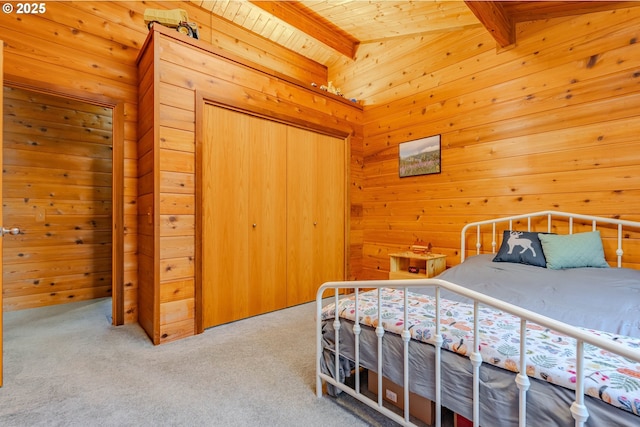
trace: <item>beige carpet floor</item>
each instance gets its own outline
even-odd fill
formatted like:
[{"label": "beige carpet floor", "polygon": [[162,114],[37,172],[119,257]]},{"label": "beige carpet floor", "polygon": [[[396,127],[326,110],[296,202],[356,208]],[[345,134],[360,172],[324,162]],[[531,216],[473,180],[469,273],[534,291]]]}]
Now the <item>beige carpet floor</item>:
[{"label": "beige carpet floor", "polygon": [[0,391],[0,426],[323,426],[391,426],[396,425],[348,396],[317,398],[315,394],[315,304],[311,303],[209,329],[205,333],[172,343],[154,347],[139,325],[111,326],[111,300],[107,298],[58,306],[4,313],[4,384]]}]

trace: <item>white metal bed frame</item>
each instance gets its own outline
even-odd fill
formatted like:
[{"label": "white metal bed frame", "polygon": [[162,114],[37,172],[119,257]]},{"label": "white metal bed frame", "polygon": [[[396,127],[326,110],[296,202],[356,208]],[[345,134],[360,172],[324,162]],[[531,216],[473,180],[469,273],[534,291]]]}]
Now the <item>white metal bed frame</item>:
[{"label": "white metal bed frame", "polygon": [[622,257],[624,253],[622,246],[623,227],[640,229],[640,222],[631,221],[609,218],[547,210],[538,212],[511,216],[470,223],[464,226],[461,232],[461,262],[463,262],[466,256],[466,235],[471,230],[476,229],[476,254],[480,253],[482,248],[481,239],[481,233],[483,226],[492,225],[492,232],[491,252],[495,254],[497,245],[496,236],[496,225],[502,223],[508,223],[509,229],[513,229],[513,221],[523,219],[527,219],[527,231],[531,231],[532,218],[546,218],[547,226],[547,232],[551,233],[554,219],[560,219],[569,225],[569,234],[573,233],[574,220],[581,220],[591,222],[593,231],[598,230],[598,224],[608,224],[617,226],[617,248],[616,252],[617,260],[617,267],[622,267]]},{"label": "white metal bed frame", "polygon": [[[408,280],[385,280],[330,282],[324,284],[319,288],[316,298],[316,395],[321,398],[323,380],[402,425],[411,426],[409,400],[409,343],[412,335],[406,328],[408,324],[407,301],[407,292],[413,288],[433,287],[435,291],[435,332],[430,342],[435,348],[434,376],[435,380],[435,426],[441,427],[441,355],[443,340],[440,331],[440,290],[445,289],[474,301],[474,338],[479,336],[478,308],[481,304],[507,312],[520,318],[520,367],[527,367],[526,341],[525,336],[528,323],[533,323],[557,331],[575,339],[577,362],[575,400],[569,408],[574,419],[576,427],[583,427],[589,416],[588,410],[584,403],[584,360],[583,349],[586,344],[592,345],[640,363],[640,351],[620,346],[567,324],[440,279],[412,279]],[[378,290],[378,314],[382,313],[380,294],[382,288],[401,288],[404,292],[404,328],[401,335],[404,347],[403,368],[404,416],[400,416],[383,405],[382,386],[383,375],[377,375],[377,402],[360,392],[360,332],[358,298],[360,288]],[[325,292],[332,289],[336,292],[333,298],[336,308],[341,297],[340,290],[355,289],[355,322],[353,328],[355,340],[355,389],[321,372],[322,342],[322,310]],[[617,225],[618,233],[617,263],[620,268],[622,261],[622,236],[623,226],[640,229],[640,222],[629,221],[552,211],[543,211],[530,214],[519,215],[467,224],[462,231],[461,260],[465,257],[465,239],[467,230],[477,228],[476,252],[480,254],[480,228],[485,225],[491,225],[493,234],[492,247],[494,253],[496,245],[496,223],[508,222],[511,229],[514,220],[527,219],[529,230],[533,217],[548,216],[548,230],[551,231],[553,216],[569,220],[569,233],[573,232],[573,219],[593,222],[593,230],[601,223]],[[479,392],[481,356],[475,345],[469,357],[473,370],[473,427],[479,427]],[[526,416],[527,394],[530,383],[527,372],[521,372],[516,375],[515,381],[519,390],[519,427],[527,426]],[[382,372],[384,327],[376,327],[378,372]],[[333,325],[335,336],[335,353],[340,354],[339,334],[341,325],[337,309]],[[340,357],[335,357],[335,372],[339,372]]]}]

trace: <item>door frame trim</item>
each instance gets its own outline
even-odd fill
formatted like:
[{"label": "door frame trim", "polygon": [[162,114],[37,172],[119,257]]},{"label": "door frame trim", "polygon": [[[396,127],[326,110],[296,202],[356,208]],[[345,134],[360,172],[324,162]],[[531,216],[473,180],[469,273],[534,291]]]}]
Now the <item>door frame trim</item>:
[{"label": "door frame trim", "polygon": [[124,101],[112,99],[107,97],[78,91],[49,84],[45,82],[38,82],[27,79],[6,74],[4,77],[3,86],[47,94],[112,109],[112,259],[112,325],[124,325],[124,237],[125,233],[124,220],[124,126],[125,122]]}]

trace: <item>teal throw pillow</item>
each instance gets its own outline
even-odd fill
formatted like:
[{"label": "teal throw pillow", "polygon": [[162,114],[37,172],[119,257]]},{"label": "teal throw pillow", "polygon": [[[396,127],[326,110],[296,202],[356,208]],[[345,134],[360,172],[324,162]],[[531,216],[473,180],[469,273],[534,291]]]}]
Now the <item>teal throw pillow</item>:
[{"label": "teal throw pillow", "polygon": [[599,231],[588,232],[564,235],[546,234],[538,234],[544,252],[547,268],[552,269],[561,269],[585,267],[596,267],[605,268],[609,266],[604,257],[604,253],[600,233]]}]

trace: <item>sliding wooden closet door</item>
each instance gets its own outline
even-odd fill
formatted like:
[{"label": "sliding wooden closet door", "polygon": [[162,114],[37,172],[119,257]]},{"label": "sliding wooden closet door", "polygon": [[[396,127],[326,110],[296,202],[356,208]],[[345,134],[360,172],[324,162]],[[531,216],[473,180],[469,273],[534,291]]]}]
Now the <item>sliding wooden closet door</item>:
[{"label": "sliding wooden closet door", "polygon": [[315,197],[316,178],[319,172],[315,154],[316,141],[310,140],[315,136],[310,132],[295,128],[290,128],[288,137],[287,154],[288,161],[287,234],[287,305],[295,305],[309,300],[314,287],[314,261],[318,254],[318,248],[314,242],[315,229],[313,225],[317,220],[315,213],[317,208]]},{"label": "sliding wooden closet door", "polygon": [[295,305],[313,300],[319,286],[326,281],[344,280],[345,270],[345,141],[340,139],[297,128],[289,127],[287,153],[288,159],[288,171],[287,212],[288,216],[287,239],[288,272],[287,277],[287,305]]},{"label": "sliding wooden closet door", "polygon": [[286,204],[287,190],[286,145],[287,127],[283,124],[250,116],[249,139],[251,140],[249,180],[250,202],[249,220],[250,240],[249,244],[250,252],[249,261],[251,286],[248,312],[249,316],[268,312],[286,307],[286,225]]},{"label": "sliding wooden closet door", "polygon": [[202,180],[202,270],[203,327],[208,327],[244,318],[284,307],[286,282],[285,246],[286,224],[286,129],[284,125],[211,105],[205,105],[203,113],[204,134],[202,152],[203,175]]},{"label": "sliding wooden closet door", "polygon": [[247,120],[242,115],[214,106],[206,105],[203,112],[202,173],[202,269],[203,327],[207,327],[235,320],[238,305],[248,300],[249,269],[247,263],[249,247],[249,231],[246,225],[249,220],[248,165],[249,142],[241,135]]},{"label": "sliding wooden closet door", "polygon": [[345,273],[346,181],[346,171],[345,140],[325,135],[316,134],[316,158],[320,166],[316,190],[316,214],[318,225],[313,228],[316,232],[315,241],[318,248],[318,258],[316,258],[313,293],[313,299],[318,288],[323,282],[338,280],[345,280]]}]

